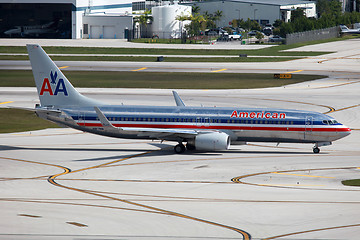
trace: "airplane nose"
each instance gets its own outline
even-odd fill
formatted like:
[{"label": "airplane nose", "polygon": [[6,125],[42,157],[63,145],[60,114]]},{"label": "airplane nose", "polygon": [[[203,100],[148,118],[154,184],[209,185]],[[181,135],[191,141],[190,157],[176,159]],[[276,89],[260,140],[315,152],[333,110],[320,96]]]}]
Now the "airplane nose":
[{"label": "airplane nose", "polygon": [[341,137],[343,137],[347,136],[351,134],[351,129],[348,127],[344,125],[342,125],[342,127],[338,129],[338,131],[341,135]]}]

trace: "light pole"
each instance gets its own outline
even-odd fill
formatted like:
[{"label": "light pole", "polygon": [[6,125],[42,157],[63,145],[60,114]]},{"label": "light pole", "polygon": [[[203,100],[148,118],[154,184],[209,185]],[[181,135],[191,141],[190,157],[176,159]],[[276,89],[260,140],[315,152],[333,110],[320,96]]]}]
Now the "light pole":
[{"label": "light pole", "polygon": [[256,20],[255,15],[256,17],[255,13],[256,15],[256,11],[259,9],[254,9],[254,22]]}]

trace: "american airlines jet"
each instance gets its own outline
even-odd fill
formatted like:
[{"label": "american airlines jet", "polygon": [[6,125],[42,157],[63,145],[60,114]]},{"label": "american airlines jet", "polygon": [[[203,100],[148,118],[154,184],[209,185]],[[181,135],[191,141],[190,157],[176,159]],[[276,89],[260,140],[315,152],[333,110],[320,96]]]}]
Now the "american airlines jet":
[{"label": "american airlines jet", "polygon": [[319,147],[329,145],[334,141],[349,135],[351,130],[331,117],[317,112],[266,108],[230,108],[194,107],[186,106],[177,93],[173,91],[176,106],[144,106],[108,105],[81,95],[72,85],[40,46],[31,44],[27,46],[40,103],[35,109],[38,116],[61,125],[87,132],[112,137],[134,139],[154,139],[178,142],[174,149],[175,153],[182,153],[186,150],[216,151],[229,149],[230,144],[246,144],[246,142],[305,143],[314,143],[313,152],[320,153]]}]

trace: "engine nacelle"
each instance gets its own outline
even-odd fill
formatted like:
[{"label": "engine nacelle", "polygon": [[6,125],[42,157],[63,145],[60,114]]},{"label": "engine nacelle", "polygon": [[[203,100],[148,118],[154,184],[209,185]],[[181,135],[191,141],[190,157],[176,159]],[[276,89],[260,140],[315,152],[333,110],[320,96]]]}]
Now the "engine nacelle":
[{"label": "engine nacelle", "polygon": [[226,133],[220,132],[214,132],[212,133],[206,133],[197,135],[195,139],[194,144],[197,150],[205,150],[209,151],[214,150],[212,151],[219,150],[224,150],[229,149],[230,145],[230,137]]}]

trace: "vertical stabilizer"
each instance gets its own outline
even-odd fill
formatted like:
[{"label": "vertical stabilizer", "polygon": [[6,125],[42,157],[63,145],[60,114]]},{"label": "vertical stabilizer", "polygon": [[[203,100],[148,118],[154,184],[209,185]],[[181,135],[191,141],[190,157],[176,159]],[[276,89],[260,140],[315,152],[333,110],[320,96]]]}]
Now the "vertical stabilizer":
[{"label": "vertical stabilizer", "polygon": [[81,107],[88,106],[98,106],[103,104],[95,100],[93,100],[82,95],[76,90],[56,65],[39,45],[35,44],[27,44],[27,48],[31,64],[35,82],[40,101],[42,107],[50,107],[77,106]]}]

